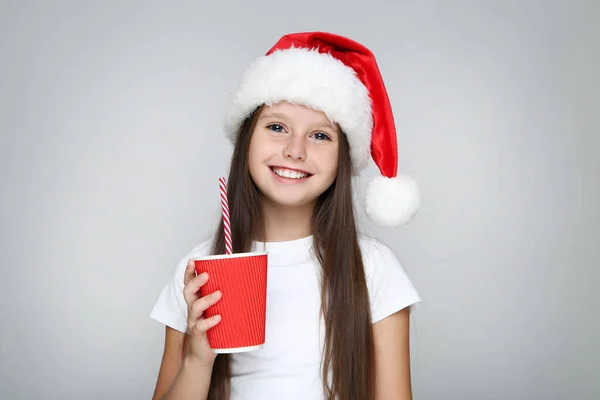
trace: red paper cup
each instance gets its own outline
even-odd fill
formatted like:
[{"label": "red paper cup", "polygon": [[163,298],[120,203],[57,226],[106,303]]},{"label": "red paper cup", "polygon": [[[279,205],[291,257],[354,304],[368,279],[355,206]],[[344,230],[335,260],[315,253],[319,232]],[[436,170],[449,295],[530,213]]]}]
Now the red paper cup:
[{"label": "red paper cup", "polygon": [[265,342],[266,312],[267,278],[267,253],[251,252],[253,253],[240,253],[229,255],[215,255],[194,259],[197,275],[207,271],[210,280],[200,288],[200,295],[205,296],[217,290],[222,291],[222,297],[216,304],[206,309],[203,315],[207,318],[217,314],[221,315],[221,321],[206,332],[211,347],[215,353],[234,353],[255,350],[262,347]]}]

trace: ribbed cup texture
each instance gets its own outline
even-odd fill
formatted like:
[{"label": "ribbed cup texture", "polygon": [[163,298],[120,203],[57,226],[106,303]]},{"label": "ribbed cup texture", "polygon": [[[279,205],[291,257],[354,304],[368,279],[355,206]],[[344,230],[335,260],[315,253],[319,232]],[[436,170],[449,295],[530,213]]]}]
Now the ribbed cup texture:
[{"label": "ribbed cup texture", "polygon": [[217,290],[222,291],[222,298],[214,305],[208,308],[204,313],[206,319],[217,314],[221,314],[221,322],[207,332],[209,343],[213,349],[233,349],[245,347],[263,345],[265,340],[267,279],[267,254],[238,257],[234,254],[233,256],[224,255],[217,259],[195,260],[196,270],[198,274],[205,272],[209,274],[209,281],[202,286],[200,292],[201,296],[205,296]]}]

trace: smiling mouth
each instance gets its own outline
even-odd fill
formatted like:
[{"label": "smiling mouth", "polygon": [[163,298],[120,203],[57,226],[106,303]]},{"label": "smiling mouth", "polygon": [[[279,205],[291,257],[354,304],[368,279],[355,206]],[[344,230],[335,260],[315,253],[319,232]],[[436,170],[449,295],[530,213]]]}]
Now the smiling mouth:
[{"label": "smiling mouth", "polygon": [[292,179],[303,179],[311,176],[313,175],[307,172],[279,167],[270,167],[271,170],[274,174],[283,178]]}]

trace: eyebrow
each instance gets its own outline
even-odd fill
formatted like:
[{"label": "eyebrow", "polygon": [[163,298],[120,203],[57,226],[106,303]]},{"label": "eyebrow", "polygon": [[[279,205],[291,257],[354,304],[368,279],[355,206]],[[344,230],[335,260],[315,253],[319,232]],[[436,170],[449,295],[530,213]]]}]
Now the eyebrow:
[{"label": "eyebrow", "polygon": [[274,117],[284,119],[288,118],[287,117],[285,114],[282,114],[274,112],[267,112],[263,114],[262,114],[259,119],[270,118]]},{"label": "eyebrow", "polygon": [[[281,113],[273,112],[266,112],[259,117],[259,120],[269,118],[273,118],[273,117],[285,120],[289,118],[290,117],[286,115]],[[336,128],[335,124],[327,120],[327,122],[321,122],[314,124],[321,128],[327,128],[334,129]]]}]

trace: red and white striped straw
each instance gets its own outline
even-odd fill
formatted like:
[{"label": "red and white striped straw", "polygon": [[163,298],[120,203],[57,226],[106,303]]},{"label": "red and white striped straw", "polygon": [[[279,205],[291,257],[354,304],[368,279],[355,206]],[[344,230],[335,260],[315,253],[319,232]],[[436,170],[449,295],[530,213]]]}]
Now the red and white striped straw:
[{"label": "red and white striped straw", "polygon": [[219,177],[219,184],[221,201],[223,218],[224,226],[224,231],[226,250],[226,254],[231,255],[232,253],[232,248],[231,229],[229,212],[227,192],[227,188],[226,184],[225,177]]}]

